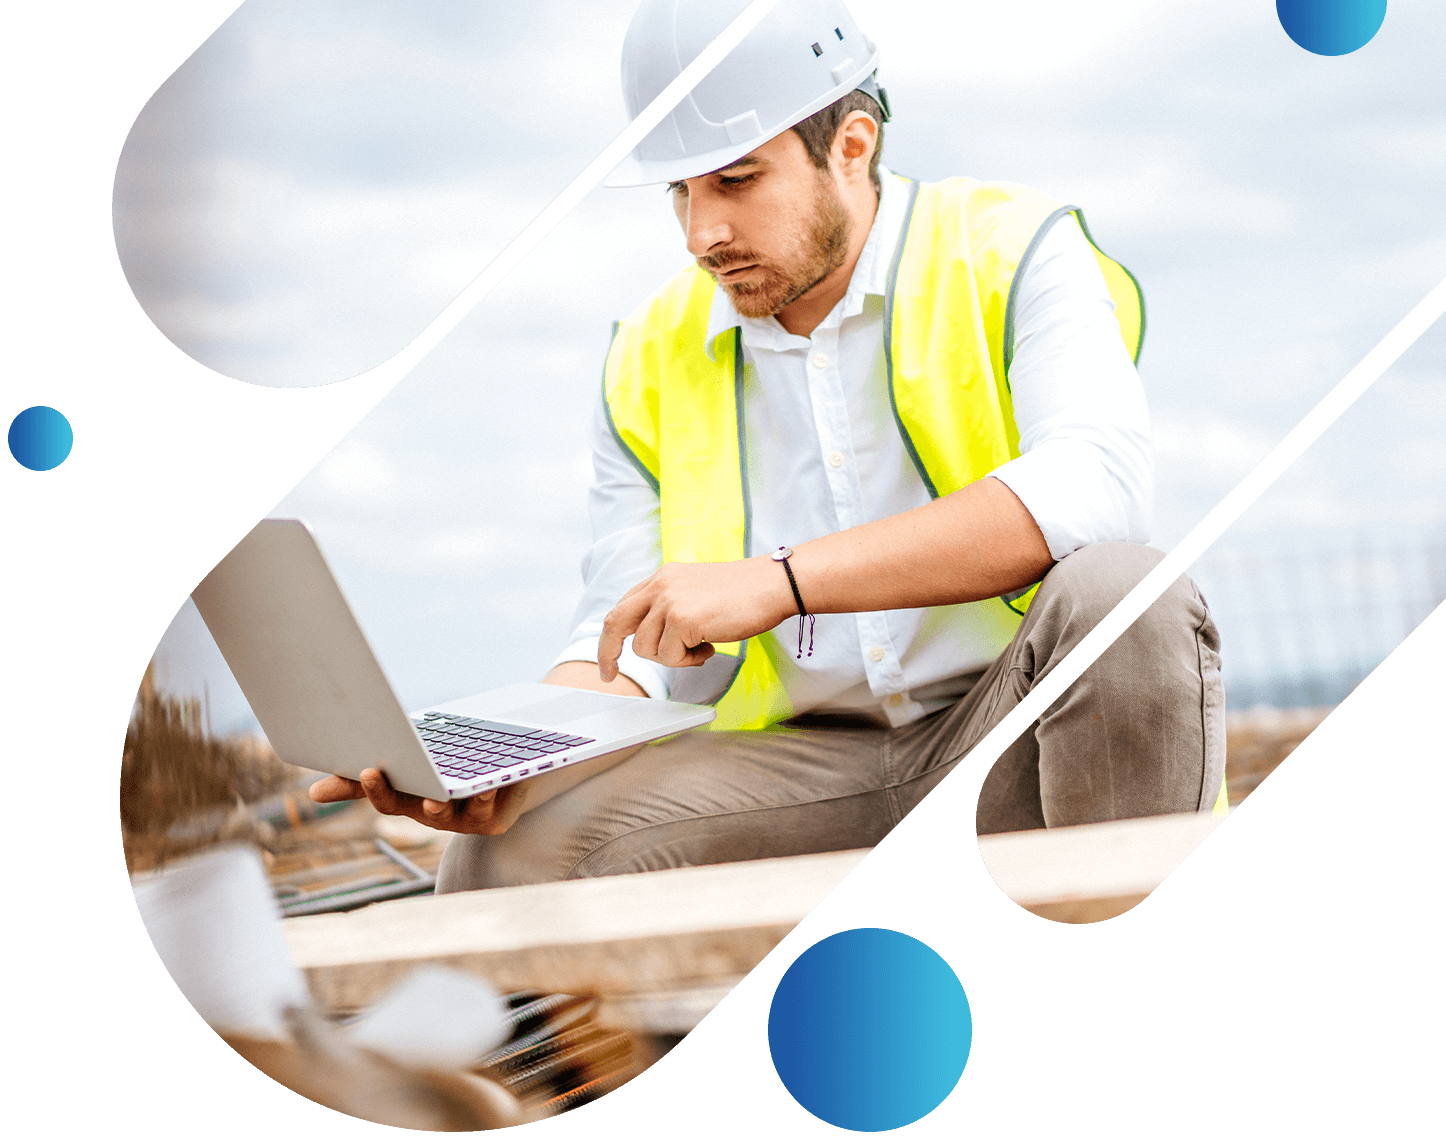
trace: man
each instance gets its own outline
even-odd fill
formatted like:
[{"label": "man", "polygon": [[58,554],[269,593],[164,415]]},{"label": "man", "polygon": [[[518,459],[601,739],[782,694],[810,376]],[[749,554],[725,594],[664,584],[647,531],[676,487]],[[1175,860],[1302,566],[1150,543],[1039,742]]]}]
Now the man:
[{"label": "man", "polygon": [[[1153,478],[1144,401],[1133,364],[1143,320],[1132,278],[1092,247],[1072,210],[1023,187],[958,179],[926,186],[896,177],[879,164],[887,102],[873,80],[878,54],[838,0],[785,0],[637,150],[618,181],[666,183],[695,266],[672,279],[616,329],[594,427],[593,545],[574,640],[545,679],[556,684],[717,704],[716,731],[692,733],[450,806],[393,794],[375,771],[357,785],[331,777],[312,791],[320,799],[367,794],[378,807],[461,833],[449,846],[440,877],[444,891],[867,846],[877,842],[1160,558],[1146,547]],[[1197,591],[1183,577],[1002,758],[986,780],[975,821],[981,833],[1210,808],[1223,780],[1223,704],[1214,625]],[[624,94],[634,115],[741,10],[743,0],[644,0],[624,43]]]}]

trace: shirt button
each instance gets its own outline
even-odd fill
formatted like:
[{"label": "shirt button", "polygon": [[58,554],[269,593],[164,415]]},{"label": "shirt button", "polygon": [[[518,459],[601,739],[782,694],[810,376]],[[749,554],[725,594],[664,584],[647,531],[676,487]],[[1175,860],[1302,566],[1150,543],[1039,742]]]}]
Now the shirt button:
[{"label": "shirt button", "polygon": [[905,696],[901,693],[894,693],[889,696],[886,703],[891,707],[897,707],[901,705],[905,702]]},{"label": "shirt button", "polygon": [[813,356],[812,361],[815,367],[820,369],[825,368],[828,364],[828,358],[826,354],[818,353]]},{"label": "shirt button", "polygon": [[828,456],[828,461],[830,465],[836,468],[841,467],[845,461],[845,456],[840,451],[835,451]]},{"label": "shirt button", "polygon": [[875,662],[881,662],[885,656],[885,650],[879,646],[875,646],[869,650],[868,657]]}]

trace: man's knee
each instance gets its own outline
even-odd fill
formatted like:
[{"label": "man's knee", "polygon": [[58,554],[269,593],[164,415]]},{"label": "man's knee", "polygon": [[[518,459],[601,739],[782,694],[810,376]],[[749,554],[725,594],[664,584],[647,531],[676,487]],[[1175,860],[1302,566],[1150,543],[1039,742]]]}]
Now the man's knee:
[{"label": "man's knee", "polygon": [[1066,602],[1073,613],[1092,626],[1112,610],[1164,557],[1163,553],[1153,548],[1131,543],[1102,543],[1084,547],[1056,563],[1043,580],[1036,602],[1047,602],[1056,599]]},{"label": "man's knee", "polygon": [[[1055,565],[1044,580],[1034,604],[1055,605],[1068,612],[1068,622],[1083,634],[1106,617],[1141,580],[1163,560],[1165,554],[1153,548],[1127,543],[1104,543],[1081,548]],[[1174,630],[1198,631],[1208,625],[1208,613],[1201,595],[1187,575],[1178,576],[1122,636],[1150,638]]]},{"label": "man's knee", "polygon": [[448,842],[438,873],[436,890],[438,894],[549,882],[561,877],[550,852],[523,841],[521,834],[513,835],[510,831],[497,836],[453,835]]},{"label": "man's knee", "polygon": [[558,881],[562,879],[656,869],[662,865],[648,846],[655,829],[689,813],[690,771],[697,754],[716,751],[717,739],[689,735],[654,745],[566,791],[523,815],[505,832],[496,836],[456,836],[449,845],[439,876],[439,892]]}]

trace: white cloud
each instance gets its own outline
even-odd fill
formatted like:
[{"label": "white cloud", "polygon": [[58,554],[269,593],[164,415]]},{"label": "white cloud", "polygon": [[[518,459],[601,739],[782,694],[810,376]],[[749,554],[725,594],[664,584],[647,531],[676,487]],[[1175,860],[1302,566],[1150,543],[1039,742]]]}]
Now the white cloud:
[{"label": "white cloud", "polygon": [[1171,409],[1152,413],[1152,423],[1157,467],[1170,473],[1178,484],[1214,489],[1224,481],[1237,481],[1278,442],[1278,437],[1266,430],[1238,419],[1227,419],[1218,415],[1198,414]]},{"label": "white cloud", "polygon": [[[880,75],[887,86],[891,75],[907,72],[1025,92],[1043,87],[1072,90],[1080,84],[1109,85],[1114,68],[1107,66],[1112,57],[1138,52],[1140,45],[1169,40],[1182,34],[1192,19],[1186,6],[1159,0],[1117,0],[1108,7],[1057,0],[1019,0],[1006,4],[971,0],[961,3],[894,3],[887,0],[853,0],[850,6],[862,28],[879,43],[884,57]],[[1209,9],[1217,25],[1240,22],[1243,5],[1215,4]]]},{"label": "white cloud", "polygon": [[394,454],[363,438],[353,435],[345,440],[326,457],[309,478],[317,495],[329,498],[332,508],[373,510],[413,500],[415,494]]},{"label": "white cloud", "polygon": [[1151,237],[1175,235],[1186,228],[1196,240],[1211,238],[1247,241],[1288,237],[1297,222],[1297,209],[1284,194],[1220,175],[1187,141],[1164,135],[1137,141],[1137,152],[1117,162],[1109,172],[1095,170],[1071,179],[1071,199],[1095,204],[1115,218],[1127,218],[1132,233]]}]

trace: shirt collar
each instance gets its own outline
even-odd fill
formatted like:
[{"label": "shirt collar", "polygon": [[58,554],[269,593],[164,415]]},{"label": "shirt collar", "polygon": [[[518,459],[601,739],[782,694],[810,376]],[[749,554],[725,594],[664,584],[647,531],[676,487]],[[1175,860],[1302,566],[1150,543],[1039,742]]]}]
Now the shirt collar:
[{"label": "shirt collar", "polygon": [[[890,265],[903,231],[908,197],[903,179],[893,175],[881,164],[879,168],[881,192],[874,222],[854,270],[847,293],[819,327],[837,325],[844,319],[862,313],[866,295],[882,296],[886,293]],[[717,337],[736,327],[742,327],[744,343],[752,347],[778,350],[797,346],[798,338],[789,334],[773,316],[760,319],[743,317],[737,312],[725,290],[715,287],[704,348],[712,360]]]}]

